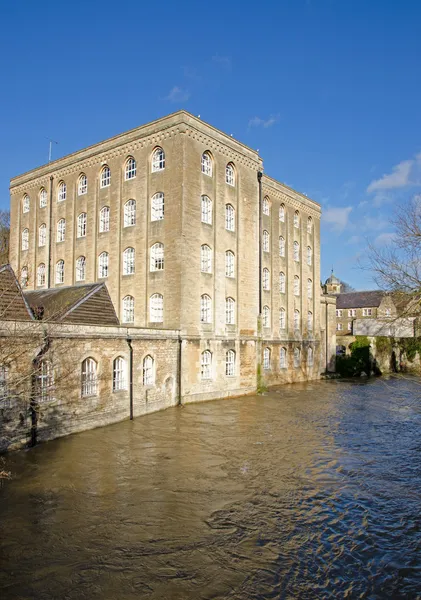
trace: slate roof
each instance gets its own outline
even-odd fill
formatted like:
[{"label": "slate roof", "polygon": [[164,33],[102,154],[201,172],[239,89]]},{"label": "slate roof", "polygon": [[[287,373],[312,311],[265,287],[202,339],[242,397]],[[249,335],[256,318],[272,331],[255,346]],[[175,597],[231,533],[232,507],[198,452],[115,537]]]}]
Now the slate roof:
[{"label": "slate roof", "polygon": [[20,286],[10,265],[8,264],[0,266],[0,320],[33,320],[33,316],[23,294]]},{"label": "slate roof", "polygon": [[379,306],[386,292],[379,290],[374,290],[372,291],[366,291],[356,292],[342,293],[337,296],[337,303],[336,305],[337,309],[358,308],[374,308]]}]

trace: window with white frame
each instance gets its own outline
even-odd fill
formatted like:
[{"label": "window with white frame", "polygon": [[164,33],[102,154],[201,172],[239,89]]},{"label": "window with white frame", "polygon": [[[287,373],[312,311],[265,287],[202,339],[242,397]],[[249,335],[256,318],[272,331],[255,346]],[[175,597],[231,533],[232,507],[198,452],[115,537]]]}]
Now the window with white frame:
[{"label": "window with white frame", "polygon": [[201,172],[208,176],[212,176],[213,170],[212,158],[208,152],[204,152],[202,155],[201,162]]},{"label": "window with white frame", "polygon": [[86,276],[86,260],[84,256],[81,256],[77,258],[76,263],[76,281],[84,281]]},{"label": "window with white frame", "polygon": [[81,384],[81,393],[82,397],[96,396],[98,391],[97,363],[94,359],[89,357],[85,359],[82,363]]},{"label": "window with white frame", "polygon": [[280,257],[285,257],[285,240],[283,236],[280,236],[279,239],[279,253]]},{"label": "window with white frame", "polygon": [[120,356],[113,360],[113,392],[121,391],[127,389],[127,365],[126,360]]},{"label": "window with white frame", "polygon": [[294,350],[294,367],[296,368],[300,367],[301,361],[301,352],[299,348],[297,346]]},{"label": "window with white frame", "polygon": [[227,325],[231,325],[235,324],[235,301],[233,298],[229,297],[227,298],[226,299],[226,317],[225,321]]},{"label": "window with white frame", "polygon": [[20,283],[22,288],[25,288],[28,284],[28,269],[27,267],[23,267],[21,270],[21,274]]},{"label": "window with white frame", "polygon": [[270,250],[270,239],[268,231],[264,230],[262,235],[263,251],[265,252],[269,252]]},{"label": "window with white frame", "polygon": [[293,292],[295,296],[299,296],[300,294],[300,280],[299,276],[294,276],[294,279]]},{"label": "window with white frame", "polygon": [[270,310],[269,306],[265,305],[264,307],[263,305],[262,320],[263,327],[268,328],[270,327]]},{"label": "window with white frame", "polygon": [[100,181],[100,187],[103,188],[110,186],[111,178],[111,173],[110,169],[107,165],[105,166],[104,166],[101,172]]},{"label": "window with white frame", "polygon": [[63,181],[61,181],[58,186],[57,197],[57,201],[60,202],[65,201],[66,199],[67,191],[67,187],[65,182]]},{"label": "window with white frame", "polygon": [[285,222],[285,208],[284,204],[281,204],[279,210],[279,221],[281,222]]},{"label": "window with white frame", "polygon": [[295,309],[294,312],[294,330],[299,330],[300,328],[300,314],[299,310]]},{"label": "window with white frame", "polygon": [[297,209],[294,214],[294,226],[295,228],[299,228],[300,224],[300,219],[299,212]]},{"label": "window with white frame", "polygon": [[151,221],[159,221],[164,219],[164,193],[160,192],[155,194],[152,198],[151,203]]},{"label": "window with white frame", "polygon": [[270,273],[268,269],[264,267],[263,271],[262,282],[263,286],[263,290],[267,290],[266,291],[270,290]]},{"label": "window with white frame", "polygon": [[235,256],[233,252],[229,250],[225,252],[225,273],[226,277],[230,277],[231,278],[235,277]]},{"label": "window with white frame", "polygon": [[312,265],[312,250],[311,246],[308,246],[307,249],[307,265],[310,266]]},{"label": "window with white frame", "polygon": [[203,380],[207,380],[212,378],[212,354],[209,350],[205,350],[201,355],[201,379]]},{"label": "window with white frame", "polygon": [[313,293],[313,283],[311,279],[308,279],[307,282],[307,297],[308,299],[312,299]]},{"label": "window with white frame", "polygon": [[22,232],[21,237],[21,249],[24,250],[28,250],[29,248],[29,229],[25,228]]},{"label": "window with white frame", "polygon": [[201,323],[212,323],[212,302],[210,296],[206,294],[201,295],[200,310],[200,319]]},{"label": "window with white frame", "polygon": [[156,293],[151,296],[150,301],[150,322],[163,322],[163,308],[164,310],[163,301],[163,295]]},{"label": "window with white frame", "polygon": [[212,223],[212,202],[208,196],[202,194],[201,199],[201,222],[204,223],[211,225]]},{"label": "window with white frame", "polygon": [[342,311],[343,313],[342,309],[336,309],[336,317],[342,317]]},{"label": "window with white frame", "polygon": [[165,167],[165,155],[164,151],[161,147],[157,147],[153,152],[152,157],[152,172],[157,172],[163,170]]},{"label": "window with white frame", "polygon": [[314,354],[313,349],[310,345],[307,350],[307,365],[310,367],[312,367],[314,363]]},{"label": "window with white frame", "polygon": [[279,283],[280,293],[285,293],[286,291],[286,278],[285,273],[281,272],[280,271],[279,278]]},{"label": "window with white frame", "polygon": [[281,307],[279,313],[279,328],[281,329],[285,329],[286,327],[286,312],[284,307]]},{"label": "window with white frame", "polygon": [[230,231],[234,231],[235,229],[235,210],[231,204],[227,204],[225,208],[225,226],[226,230]]},{"label": "window with white frame", "polygon": [[64,283],[64,260],[59,260],[56,264],[56,276],[55,280],[57,284],[61,284]]},{"label": "window with white frame", "polygon": [[262,210],[263,214],[269,216],[270,214],[270,202],[268,197],[264,197],[263,202]]},{"label": "window with white frame", "polygon": [[124,227],[134,226],[136,223],[136,201],[133,199],[129,199],[124,205],[124,215],[123,219]]},{"label": "window with white frame", "polygon": [[30,199],[28,195],[26,195],[23,197],[22,206],[22,212],[25,213],[29,212],[30,210]]},{"label": "window with white frame", "polygon": [[285,347],[281,347],[280,350],[280,368],[283,369],[287,368],[287,350]]},{"label": "window with white frame", "polygon": [[40,208],[43,208],[47,206],[47,192],[43,187],[40,191],[39,196],[39,204]]},{"label": "window with white frame", "polygon": [[46,268],[44,263],[42,263],[38,265],[37,272],[37,286],[41,287],[45,286],[46,280]]},{"label": "window with white frame", "polygon": [[57,223],[57,242],[63,242],[65,241],[66,223],[65,219],[61,218]]},{"label": "window with white frame", "polygon": [[211,273],[212,271],[212,253],[211,248],[207,245],[206,244],[201,246],[201,272],[206,273]]},{"label": "window with white frame", "polygon": [[137,169],[136,165],[136,161],[133,157],[129,157],[126,162],[125,167],[125,180],[129,180],[135,178]]},{"label": "window with white frame", "polygon": [[310,235],[312,232],[312,218],[310,215],[307,220],[307,231]]},{"label": "window with white frame", "polygon": [[108,232],[110,228],[110,208],[107,206],[105,206],[101,208],[100,212],[99,233]]},{"label": "window with white frame", "polygon": [[83,195],[87,193],[88,186],[88,182],[87,177],[85,174],[81,174],[78,181],[78,195]]},{"label": "window with white frame", "polygon": [[87,215],[86,213],[82,213],[78,215],[77,222],[77,236],[78,238],[87,236],[86,235],[87,225]]},{"label": "window with white frame", "polygon": [[39,227],[39,238],[38,243],[39,247],[42,247],[46,245],[46,233],[47,229],[46,228],[46,224],[41,224]]},{"label": "window with white frame", "polygon": [[264,370],[269,370],[270,368],[270,363],[271,353],[270,348],[266,347],[263,352],[263,366]]},{"label": "window with white frame", "polygon": [[347,328],[350,332],[352,329],[352,324],[353,323],[349,322],[347,324]]},{"label": "window with white frame", "polygon": [[229,162],[226,166],[226,183],[229,185],[234,186],[235,184],[235,173],[233,165]]},{"label": "window with white frame", "polygon": [[154,360],[151,355],[147,355],[143,361],[143,386],[153,386],[155,383],[155,375]]},{"label": "window with white frame", "polygon": [[372,316],[372,309],[370,308],[363,308],[363,316]]},{"label": "window with white frame", "polygon": [[349,309],[348,312],[348,317],[356,317],[356,309]]},{"label": "window with white frame", "polygon": [[337,323],[336,329],[338,330],[336,331],[342,331],[343,329],[343,324],[341,323]]},{"label": "window with white frame", "polygon": [[122,319],[123,323],[134,323],[134,299],[132,296],[128,295],[123,298],[122,305],[123,312]]},{"label": "window with white frame", "polygon": [[109,255],[107,252],[103,252],[99,255],[98,264],[98,278],[104,278],[108,277],[109,271]]},{"label": "window with white frame", "polygon": [[150,258],[150,271],[160,271],[164,270],[164,244],[157,242],[151,247]]},{"label": "window with white frame", "polygon": [[300,256],[299,257],[300,251],[300,246],[298,242],[296,241],[294,241],[293,248],[293,255],[294,261],[299,262]]},{"label": "window with white frame", "polygon": [[313,313],[310,311],[308,311],[307,318],[307,327],[308,331],[312,331],[313,329]]},{"label": "window with white frame", "polygon": [[135,250],[133,247],[129,247],[124,250],[123,255],[123,275],[131,275],[135,273]]},{"label": "window with white frame", "polygon": [[235,363],[236,355],[234,350],[229,350],[226,352],[225,371],[226,376],[235,376]]},{"label": "window with white frame", "polygon": [[36,373],[37,397],[38,401],[42,403],[51,400],[54,388],[54,381],[53,368],[50,360],[41,360],[38,366]]}]

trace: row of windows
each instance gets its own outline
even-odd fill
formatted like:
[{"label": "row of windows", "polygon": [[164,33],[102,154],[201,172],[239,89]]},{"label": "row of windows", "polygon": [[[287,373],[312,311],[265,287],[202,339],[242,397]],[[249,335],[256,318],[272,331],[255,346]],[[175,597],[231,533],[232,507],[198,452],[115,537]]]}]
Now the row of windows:
[{"label": "row of windows", "polygon": [[[262,284],[263,290],[268,291],[270,290],[270,272],[268,268],[264,268],[262,274]],[[279,272],[279,283],[280,293],[286,293],[286,276],[284,272]],[[300,277],[297,275],[294,276],[293,292],[295,296],[300,296]],[[311,300],[313,293],[313,283],[310,277],[307,281],[307,297]]]},{"label": "row of windows", "polygon": [[[262,311],[262,326],[265,328],[271,328],[271,312],[269,306],[265,305]],[[281,307],[279,311],[279,329],[286,329],[287,318],[286,317],[286,311],[284,307]],[[300,312],[297,308],[294,312],[294,330],[299,330],[301,326],[301,317]],[[313,314],[310,310],[307,313],[307,327],[308,331],[313,331]]]},{"label": "row of windows", "polygon": [[[372,316],[372,308],[363,308],[362,311],[362,315],[365,316]],[[348,317],[356,317],[357,313],[356,309],[348,309]],[[338,317],[342,317],[343,313],[343,309],[337,309],[336,312],[336,316]],[[386,316],[391,316],[391,309],[386,309]]]},{"label": "row of windows", "polygon": [[[287,348],[281,346],[279,356],[279,365],[282,370],[288,368],[288,353]],[[263,353],[263,368],[266,370],[270,370],[271,366],[271,348],[265,347]],[[301,367],[301,352],[300,348],[296,347],[293,353],[293,363],[295,368]],[[313,366],[314,362],[314,352],[311,346],[307,348],[307,366]]]},{"label": "row of windows", "polygon": [[[269,253],[270,251],[270,235],[268,231],[264,230],[262,234],[262,245],[263,251]],[[286,249],[286,244],[284,236],[279,236],[279,253],[280,257],[285,257]],[[296,262],[299,262],[300,258],[300,245],[298,241],[294,241],[293,246],[293,257]],[[310,267],[312,264],[312,250],[311,246],[307,246],[307,263]]]},{"label": "row of windows", "polygon": [[[265,197],[263,200],[262,211],[264,215],[270,216],[270,201],[268,197]],[[279,210],[279,222],[285,222],[286,216],[286,209],[284,204],[281,204]],[[300,228],[300,214],[297,209],[294,213],[293,223],[295,228]],[[307,231],[310,235],[313,230],[313,221],[311,215],[307,219]]]}]

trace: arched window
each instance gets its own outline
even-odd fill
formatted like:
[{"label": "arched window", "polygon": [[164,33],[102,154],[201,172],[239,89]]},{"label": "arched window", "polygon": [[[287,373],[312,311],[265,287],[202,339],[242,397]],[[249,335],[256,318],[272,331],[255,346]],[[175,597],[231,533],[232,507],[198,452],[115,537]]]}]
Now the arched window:
[{"label": "arched window", "polygon": [[24,250],[28,250],[29,248],[29,229],[25,228],[22,232],[21,237],[21,249]]},{"label": "arched window", "polygon": [[300,313],[298,309],[294,310],[294,330],[299,330],[300,328]]},{"label": "arched window", "polygon": [[264,197],[262,211],[264,215],[270,215],[270,202],[268,197]]},{"label": "arched window", "polygon": [[127,389],[127,365],[126,361],[123,357],[119,356],[113,362],[113,392],[115,392]]},{"label": "arched window", "polygon": [[201,272],[207,273],[211,273],[212,271],[212,252],[211,248],[207,245],[206,244],[201,246]]},{"label": "arched window", "polygon": [[280,352],[280,368],[283,369],[287,368],[287,350],[285,347],[281,347]]},{"label": "arched window", "polygon": [[279,277],[279,281],[280,293],[285,293],[286,291],[286,278],[285,273],[281,272],[280,271]]},{"label": "arched window", "polygon": [[229,250],[225,252],[225,273],[226,277],[230,277],[231,278],[235,277],[235,256],[233,252]]},{"label": "arched window", "polygon": [[312,367],[314,363],[314,355],[313,348],[310,346],[307,351],[307,365],[310,367]]},{"label": "arched window", "polygon": [[40,263],[37,269],[37,286],[41,287],[45,286],[46,280],[46,270],[45,265],[44,263]]},{"label": "arched window", "polygon": [[43,208],[47,206],[47,191],[43,188],[41,188],[39,195],[39,204],[40,208]]},{"label": "arched window", "polygon": [[264,230],[262,235],[263,245],[263,251],[265,252],[269,252],[269,248],[270,244],[269,240],[270,240],[268,231]]},{"label": "arched window", "polygon": [[297,209],[294,214],[294,226],[295,228],[299,228],[300,224],[300,219],[299,212]]},{"label": "arched window", "polygon": [[311,246],[308,246],[307,249],[307,263],[310,267],[312,263],[312,250]]},{"label": "arched window", "polygon": [[57,223],[57,242],[63,242],[65,241],[66,223],[65,219],[60,219]]},{"label": "arched window", "polygon": [[30,200],[29,196],[25,194],[23,198],[22,205],[22,212],[25,213],[29,212],[30,210]]},{"label": "arched window", "polygon": [[200,319],[201,323],[212,323],[212,302],[210,296],[206,294],[201,296],[200,311]]},{"label": "arched window", "polygon": [[87,193],[88,185],[88,183],[87,178],[85,174],[81,174],[79,177],[78,184],[78,195],[83,195]]},{"label": "arched window", "polygon": [[132,296],[128,295],[123,298],[122,306],[123,308],[123,317],[122,319],[123,323],[134,323],[134,299]]},{"label": "arched window", "polygon": [[124,205],[124,227],[127,227],[132,226],[136,224],[136,201],[133,199],[129,199]]},{"label": "arched window", "polygon": [[101,172],[100,181],[100,187],[103,188],[110,186],[111,177],[111,173],[110,169],[107,165],[105,166],[104,166]]},{"label": "arched window", "polygon": [[263,310],[262,317],[263,327],[268,328],[270,327],[270,310],[269,306],[265,305],[264,307],[263,305]]},{"label": "arched window", "polygon": [[64,283],[64,260],[59,260],[56,264],[56,276],[55,280],[57,284],[61,284]]},{"label": "arched window", "polygon": [[233,166],[231,162],[226,165],[226,183],[229,185],[234,186],[235,184],[235,171]]},{"label": "arched window", "polygon": [[266,347],[263,352],[263,367],[265,370],[269,370],[270,368],[271,351],[270,348]]},{"label": "arched window", "polygon": [[296,241],[294,241],[293,248],[293,255],[294,261],[299,262],[300,246],[298,242]]},{"label": "arched window", "polygon": [[280,236],[279,239],[279,253],[280,257],[285,257],[285,241],[284,237]]},{"label": "arched window", "polygon": [[161,147],[157,147],[153,152],[152,157],[152,172],[162,171],[165,167],[165,155],[164,151]]},{"label": "arched window", "polygon": [[86,358],[82,363],[81,391],[82,397],[96,396],[98,389],[97,366],[97,362],[92,358]]},{"label": "arched window", "polygon": [[231,325],[235,324],[235,301],[233,298],[229,297],[227,298],[226,299],[226,321],[225,319],[226,324]]},{"label": "arched window", "polygon": [[20,283],[22,288],[25,288],[28,284],[28,271],[27,267],[23,267],[21,270],[21,274]]},{"label": "arched window", "polygon": [[228,231],[234,231],[235,229],[235,210],[231,204],[227,204],[225,210],[225,226]]},{"label": "arched window", "polygon": [[307,231],[310,235],[312,232],[312,218],[310,215],[307,220]]},{"label": "arched window", "polygon": [[270,273],[268,269],[264,267],[263,271],[263,275],[262,279],[263,289],[267,291],[270,290]]},{"label": "arched window", "polygon": [[101,208],[100,212],[99,233],[108,232],[110,228],[110,208],[107,206],[105,206]]},{"label": "arched window", "polygon": [[86,213],[82,213],[78,215],[77,222],[77,236],[78,238],[87,236],[86,235],[87,223],[87,215]]},{"label": "arched window", "polygon": [[307,282],[307,295],[308,299],[311,299],[313,294],[313,283],[311,279],[308,279]]},{"label": "arched window", "polygon": [[280,309],[279,318],[279,328],[281,329],[285,329],[286,327],[286,313],[285,308],[281,307]]},{"label": "arched window", "polygon": [[285,205],[283,204],[281,204],[279,210],[279,221],[281,222],[285,222]]},{"label": "arched window", "polygon": [[161,243],[156,243],[151,247],[150,258],[150,271],[157,271],[164,270],[164,245]]},{"label": "arched window", "polygon": [[310,333],[313,329],[313,313],[310,311],[308,311],[307,322],[307,328]]},{"label": "arched window", "polygon": [[150,299],[150,322],[163,322],[163,296],[160,294],[153,294]]},{"label": "arched window", "polygon": [[299,296],[300,294],[300,279],[298,275],[294,276],[294,284],[293,291],[295,296]]},{"label": "arched window", "polygon": [[136,172],[137,168],[136,165],[136,161],[133,157],[129,157],[126,162],[125,167],[125,180],[129,180],[135,178],[136,176]]},{"label": "arched window", "polygon": [[164,194],[161,192],[155,194],[152,198],[151,203],[151,221],[158,221],[164,219]]},{"label": "arched window", "polygon": [[61,181],[58,186],[57,197],[57,201],[60,202],[64,201],[66,200],[67,190],[66,183],[63,181]]},{"label": "arched window", "polygon": [[109,269],[109,255],[107,252],[103,252],[99,255],[98,266],[98,278],[103,278],[108,277]]},{"label": "arched window", "polygon": [[154,360],[151,355],[147,355],[143,361],[143,386],[153,386],[155,383],[155,377]]},{"label": "arched window", "polygon": [[84,281],[86,276],[86,260],[84,256],[81,256],[77,258],[76,263],[76,281]]},{"label": "arched window", "polygon": [[37,398],[39,402],[45,402],[51,400],[54,388],[54,378],[53,369],[51,361],[47,360],[41,360],[38,366],[36,374]]},{"label": "arched window", "polygon": [[301,353],[299,348],[297,346],[294,350],[294,367],[297,368],[300,366],[301,360]]},{"label": "arched window", "polygon": [[226,352],[225,371],[226,376],[235,376],[235,369],[236,355],[234,350],[229,350]]},{"label": "arched window", "polygon": [[212,223],[212,202],[208,196],[204,195],[202,196],[201,197],[201,221],[204,223],[211,225]]},{"label": "arched window", "polygon": [[135,273],[135,248],[129,247],[124,250],[123,255],[123,275],[131,275]]},{"label": "arched window", "polygon": [[202,153],[201,164],[201,170],[205,175],[212,176],[213,168],[211,155],[207,152]]},{"label": "arched window", "polygon": [[38,243],[39,247],[42,247],[46,245],[46,224],[41,224],[39,227],[39,239]]},{"label": "arched window", "polygon": [[206,380],[211,379],[212,375],[212,355],[210,351],[209,350],[205,350],[201,355],[201,378],[202,380]]}]

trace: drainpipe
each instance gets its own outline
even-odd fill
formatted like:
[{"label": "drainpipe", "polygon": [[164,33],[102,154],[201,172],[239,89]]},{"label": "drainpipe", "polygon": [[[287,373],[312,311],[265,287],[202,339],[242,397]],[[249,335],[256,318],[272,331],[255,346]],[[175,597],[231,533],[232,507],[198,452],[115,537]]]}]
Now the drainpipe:
[{"label": "drainpipe", "polygon": [[126,340],[129,348],[129,393],[130,415],[130,420],[133,420],[133,348],[131,343],[132,341],[129,335]]},{"label": "drainpipe", "polygon": [[261,316],[262,312],[262,250],[261,238],[262,234],[262,172],[259,171],[257,174],[259,190],[259,233],[258,237],[259,249],[259,275],[258,279],[259,283],[259,317]]},{"label": "drainpipe", "polygon": [[51,288],[51,262],[52,240],[52,209],[53,187],[53,181],[54,177],[50,175],[50,201],[49,224],[49,234],[48,257],[48,279],[47,277],[48,286],[46,287]]},{"label": "drainpipe", "polygon": [[39,366],[43,356],[47,353],[50,348],[51,342],[47,332],[44,329],[44,339],[43,344],[38,354],[33,360],[33,372],[31,378],[31,388],[29,408],[31,419],[31,434],[30,447],[34,447],[37,443],[38,423],[38,412],[39,408],[38,401],[38,389],[39,391],[38,372]]},{"label": "drainpipe", "polygon": [[180,333],[178,336],[178,355],[177,376],[178,382],[177,380],[178,394],[178,405],[182,404],[181,386],[182,374],[181,366],[182,352],[182,339]]}]

